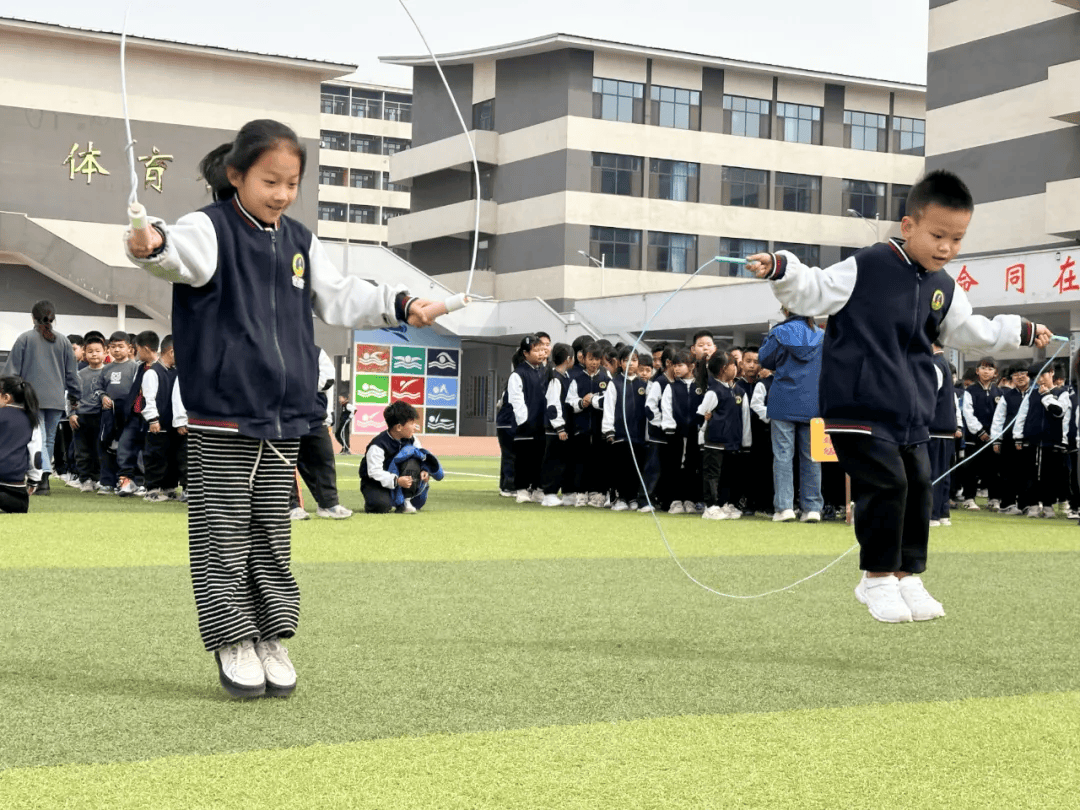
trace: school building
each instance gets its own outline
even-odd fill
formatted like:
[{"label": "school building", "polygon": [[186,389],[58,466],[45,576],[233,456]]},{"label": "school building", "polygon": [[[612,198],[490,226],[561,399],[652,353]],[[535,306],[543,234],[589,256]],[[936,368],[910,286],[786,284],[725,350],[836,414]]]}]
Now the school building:
[{"label": "school building", "polygon": [[948,269],[966,290],[977,311],[990,315],[1002,312],[1017,312],[1046,323],[1059,335],[1071,335],[1073,355],[1080,346],[1080,153],[1080,0],[1035,0],[1019,3],[1002,0],[930,0],[926,138],[927,169],[947,168],[960,174],[971,188],[977,204],[962,256]]}]

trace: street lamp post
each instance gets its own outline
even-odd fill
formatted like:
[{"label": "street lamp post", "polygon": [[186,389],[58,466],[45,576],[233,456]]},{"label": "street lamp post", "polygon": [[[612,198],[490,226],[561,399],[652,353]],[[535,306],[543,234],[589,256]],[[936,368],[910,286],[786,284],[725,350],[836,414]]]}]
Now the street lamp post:
[{"label": "street lamp post", "polygon": [[601,269],[601,296],[606,296],[605,281],[606,274],[605,269],[605,262],[606,258],[605,254],[601,253],[600,261],[592,256],[585,250],[578,250],[577,252],[595,265]]},{"label": "street lamp post", "polygon": [[852,208],[848,208],[847,213],[862,220],[867,227],[871,229],[874,234],[875,242],[881,241],[880,228],[880,218],[879,214],[875,214],[874,224],[872,225],[869,219],[866,218],[862,213],[857,210]]}]

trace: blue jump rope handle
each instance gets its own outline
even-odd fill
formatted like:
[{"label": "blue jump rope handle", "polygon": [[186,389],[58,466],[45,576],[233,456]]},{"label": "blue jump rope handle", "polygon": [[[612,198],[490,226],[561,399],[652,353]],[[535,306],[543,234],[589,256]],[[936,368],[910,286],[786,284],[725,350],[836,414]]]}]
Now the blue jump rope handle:
[{"label": "blue jump rope handle", "polygon": [[717,256],[713,259],[718,262],[743,265],[747,264],[747,260],[742,258],[726,257]]}]

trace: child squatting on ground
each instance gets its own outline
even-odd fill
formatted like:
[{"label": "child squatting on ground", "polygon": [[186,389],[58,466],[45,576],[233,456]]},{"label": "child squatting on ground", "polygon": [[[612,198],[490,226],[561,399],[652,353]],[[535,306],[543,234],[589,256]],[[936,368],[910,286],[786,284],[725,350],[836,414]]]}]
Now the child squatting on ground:
[{"label": "child squatting on ground", "polygon": [[437,305],[409,296],[407,292],[342,274],[329,260],[320,242],[305,226],[283,214],[296,198],[307,155],[292,129],[273,120],[256,120],[245,124],[234,140],[212,151],[200,164],[201,174],[213,191],[214,203],[167,226],[156,218],[149,229],[125,233],[124,243],[131,261],[173,284],[173,320],[178,371],[188,417],[189,549],[199,628],[205,648],[214,653],[222,685],[232,696],[289,695],[297,685],[296,672],[280,639],[294,636],[299,617],[299,590],[290,569],[289,497],[300,438],[320,424],[326,412],[316,403],[318,360],[313,331],[313,312],[328,324],[356,328],[391,326],[405,321],[417,327],[431,324]]},{"label": "child squatting on ground", "polygon": [[964,291],[942,269],[958,254],[975,206],[969,190],[955,174],[935,170],[911,189],[901,227],[903,238],[876,244],[827,269],[803,266],[791,252],[751,255],[747,268],[761,278],[770,279],[776,297],[789,310],[816,317],[828,315],[819,396],[822,416],[843,469],[851,476],[855,507],[854,522],[863,576],[854,593],[875,619],[887,623],[944,617],[944,607],[928,593],[919,575],[925,572],[932,498],[928,445],[937,387],[932,345],[935,340],[958,349],[999,351],[1021,345],[1043,347],[1052,339],[1049,329],[1011,314],[988,319],[974,314]]},{"label": "child squatting on ground", "polygon": [[361,490],[365,503],[365,512],[381,514],[393,511],[406,514],[413,514],[423,507],[428,497],[428,487],[431,480],[442,480],[444,473],[436,457],[421,447],[416,435],[421,429],[419,414],[411,404],[398,400],[385,408],[383,414],[387,429],[373,438],[367,447],[359,471]]}]

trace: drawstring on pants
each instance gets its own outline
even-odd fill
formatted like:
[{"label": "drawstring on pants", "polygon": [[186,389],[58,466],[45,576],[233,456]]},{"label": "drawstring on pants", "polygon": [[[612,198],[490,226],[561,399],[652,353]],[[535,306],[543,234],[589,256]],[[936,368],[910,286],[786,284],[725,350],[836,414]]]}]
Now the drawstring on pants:
[{"label": "drawstring on pants", "polygon": [[253,491],[254,487],[254,481],[259,464],[262,458],[264,446],[269,446],[270,448],[286,466],[292,466],[288,459],[270,442],[264,439],[260,439],[257,454],[249,478],[249,491]]}]

